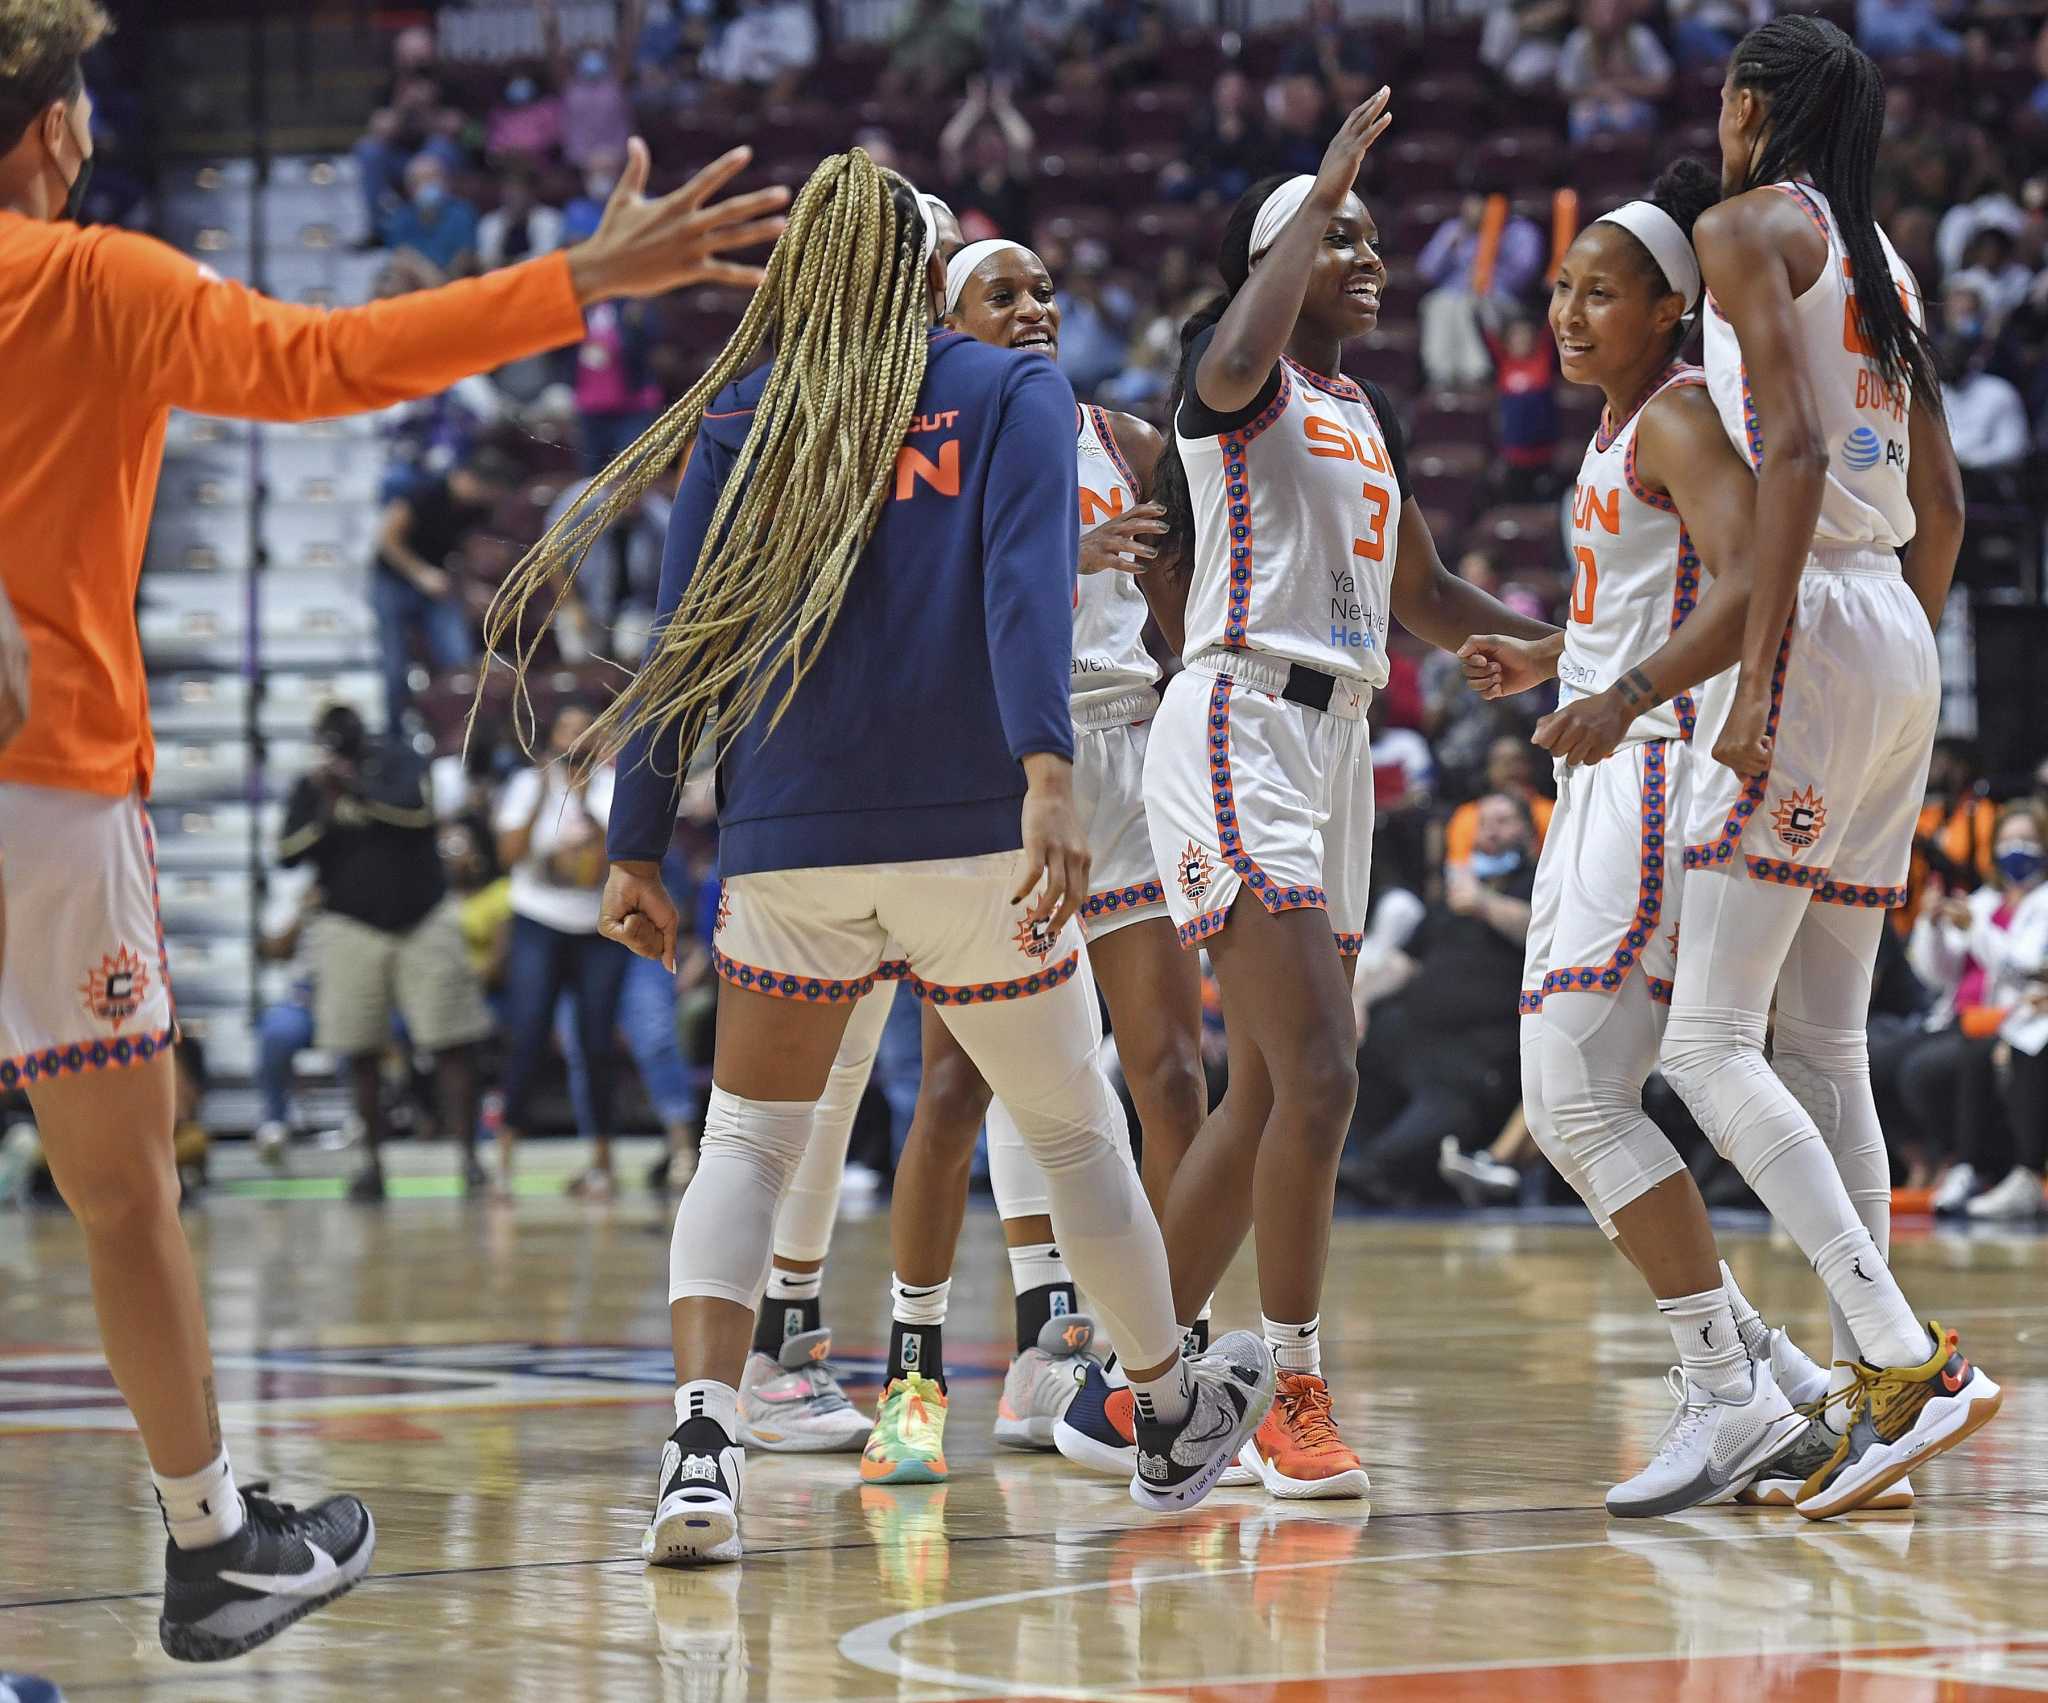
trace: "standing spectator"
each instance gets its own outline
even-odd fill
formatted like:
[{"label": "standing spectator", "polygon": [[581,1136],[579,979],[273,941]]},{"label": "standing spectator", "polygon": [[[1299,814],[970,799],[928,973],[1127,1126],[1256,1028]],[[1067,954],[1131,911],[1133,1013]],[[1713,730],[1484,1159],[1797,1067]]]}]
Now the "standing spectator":
[{"label": "standing spectator", "polygon": [[295,884],[295,892],[277,894],[270,902],[265,926],[255,944],[259,962],[287,966],[288,982],[283,998],[266,1003],[258,1019],[259,1060],[257,1074],[262,1103],[260,1122],[254,1134],[257,1153],[268,1165],[282,1164],[295,1121],[292,1099],[293,1068],[296,1055],[314,1045],[314,966],[308,946],[311,926],[320,906],[319,888],[309,880]]},{"label": "standing spectator", "polygon": [[532,171],[521,165],[508,171],[502,182],[499,205],[480,219],[476,245],[483,267],[492,268],[555,250],[563,241],[563,216],[558,210],[538,202]]},{"label": "standing spectator", "polygon": [[1937,348],[1944,407],[1957,461],[1966,472],[1985,473],[2016,469],[2031,449],[2031,435],[2024,402],[2016,388],[2006,379],[1987,370],[1991,347],[1985,332],[1981,301],[1972,289],[1953,288],[1945,304],[1949,328]]},{"label": "standing spectator", "polygon": [[607,871],[604,843],[614,784],[614,771],[607,765],[580,779],[569,771],[568,754],[594,719],[582,708],[566,707],[558,712],[549,731],[546,765],[521,770],[508,782],[494,815],[500,863],[511,871],[512,930],[506,958],[506,1054],[501,1084],[505,1105],[499,1133],[499,1187],[509,1187],[514,1146],[528,1122],[535,1073],[548,1043],[557,1002],[566,991],[574,999],[578,1040],[588,1078],[594,1162],[570,1184],[573,1193],[601,1199],[612,1195],[613,1036],[630,953],[598,933],[600,895]]},{"label": "standing spectator", "polygon": [[1023,241],[1031,230],[1036,135],[1012,101],[1008,85],[978,77],[968,82],[966,97],[942,130],[938,143],[942,179],[947,186],[944,198],[955,211],[969,242],[999,235]]},{"label": "standing spectator", "polygon": [[1933,0],[1857,0],[1855,32],[1856,44],[1880,63],[1922,55],[1956,58],[1964,51],[1964,39],[1943,24]]},{"label": "standing spectator", "polygon": [[1421,335],[1420,354],[1429,383],[1436,388],[1461,388],[1485,384],[1495,371],[1474,312],[1482,299],[1503,311],[1517,304],[1539,276],[1545,261],[1544,237],[1533,222],[1512,213],[1504,195],[1472,193],[1464,196],[1458,215],[1441,223],[1418,258],[1417,268],[1426,290],[1419,304]]},{"label": "standing spectator", "polygon": [[[700,941],[678,940],[678,973],[672,974],[658,960],[629,956],[620,996],[618,1023],[648,1099],[664,1132],[664,1150],[646,1177],[654,1192],[685,1183],[694,1166],[700,1123],[699,1099],[680,1040],[680,995],[682,987],[709,974],[708,953]],[[687,904],[689,880],[685,857],[673,846],[662,867],[665,888]]]},{"label": "standing spectator", "polygon": [[1512,0],[1508,3],[1489,6],[1479,48],[1480,58],[1511,90],[1528,92],[1551,86],[1555,80],[1562,44],[1572,18],[1571,0]]},{"label": "standing spectator", "polygon": [[742,0],[742,9],[723,30],[702,61],[705,74],[717,82],[766,88],[770,99],[792,99],[803,76],[817,61],[819,46],[817,27],[809,0]]},{"label": "standing spectator", "polygon": [[913,0],[903,8],[879,91],[885,101],[935,102],[977,71],[985,62],[980,17],[973,0]]},{"label": "standing spectator", "polygon": [[581,471],[595,476],[644,432],[661,409],[664,394],[651,364],[657,337],[657,317],[651,303],[601,303],[586,314],[586,338],[578,350],[574,392],[578,421],[578,446]]},{"label": "standing spectator", "polygon": [[1553,467],[1562,430],[1556,391],[1557,361],[1555,340],[1526,313],[1512,313],[1500,333],[1487,332],[1486,341],[1495,366],[1495,386],[1499,402],[1497,446],[1500,455],[1498,489],[1501,500],[1512,503],[1547,502],[1559,489]]},{"label": "standing spectator", "polygon": [[485,1180],[471,1145],[479,1116],[475,1045],[491,1032],[491,1019],[463,948],[456,907],[448,895],[421,767],[397,738],[372,742],[355,710],[339,704],[324,710],[314,726],[322,761],[296,784],[288,802],[279,855],[285,867],[312,862],[323,906],[310,938],[315,978],[315,1036],[321,1048],[344,1056],[368,1147],[366,1163],[348,1191],[353,1201],[379,1201],[386,1195],[380,1150],[385,1128],[379,1061],[391,1039],[393,1014],[402,1016],[411,1045],[434,1058],[442,1128],[462,1145],[466,1186],[477,1188]]},{"label": "standing spectator", "polygon": [[523,73],[507,81],[501,102],[490,111],[485,124],[486,152],[496,162],[522,161],[531,166],[545,161],[561,145],[564,108],[559,96],[542,91],[534,78]]},{"label": "standing spectator", "polygon": [[437,156],[424,152],[414,157],[405,170],[406,200],[387,212],[380,231],[386,246],[414,250],[448,276],[460,276],[476,269],[479,216],[475,207],[449,190],[447,166]]},{"label": "standing spectator", "polygon": [[[1489,796],[1506,796],[1517,801],[1530,817],[1533,848],[1539,852],[1545,839],[1555,802],[1541,793],[1536,786],[1536,747],[1519,734],[1505,734],[1495,739],[1487,754],[1486,777]],[[1461,805],[1451,815],[1445,829],[1444,863],[1448,866],[1463,866],[1471,863],[1479,842],[1483,798]]]},{"label": "standing spectator", "polygon": [[480,449],[443,477],[427,479],[387,505],[380,522],[370,596],[378,624],[389,730],[399,730],[411,701],[410,660],[414,640],[422,642],[434,669],[462,668],[476,659],[473,639],[457,581],[456,552],[468,533],[487,518],[494,504],[517,486],[518,470],[501,452]]},{"label": "standing spectator", "polygon": [[1670,57],[1647,25],[1629,18],[1629,0],[1584,0],[1580,23],[1565,40],[1557,68],[1557,87],[1570,103],[1568,129],[1574,143],[1602,134],[1636,134],[1653,130],[1658,120],[1657,103],[1669,88],[1672,71]]},{"label": "standing spectator", "polygon": [[1162,169],[1160,194],[1173,201],[1232,202],[1268,170],[1265,125],[1246,75],[1236,67],[1226,67],[1215,79],[1207,107],[1189,120],[1178,155]]},{"label": "standing spectator", "polygon": [[622,0],[616,40],[611,48],[587,43],[572,59],[562,41],[557,0],[539,0],[544,48],[551,62],[562,105],[561,148],[569,165],[582,170],[599,160],[622,159],[632,132],[632,111],[627,89],[633,75],[644,0]]}]

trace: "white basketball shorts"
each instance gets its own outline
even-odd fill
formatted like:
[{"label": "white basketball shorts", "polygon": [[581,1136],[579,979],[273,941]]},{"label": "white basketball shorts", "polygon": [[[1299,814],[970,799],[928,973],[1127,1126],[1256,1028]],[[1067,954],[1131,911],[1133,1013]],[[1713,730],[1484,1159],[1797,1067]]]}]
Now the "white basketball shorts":
[{"label": "white basketball shorts", "polygon": [[1165,895],[1147,826],[1144,792],[1144,773],[1150,721],[1158,699],[1148,690],[1136,699],[1121,699],[1077,721],[1073,784],[1076,801],[1092,857],[1091,891],[1081,911],[1082,925],[1089,939],[1098,939],[1132,923],[1167,915]]}]

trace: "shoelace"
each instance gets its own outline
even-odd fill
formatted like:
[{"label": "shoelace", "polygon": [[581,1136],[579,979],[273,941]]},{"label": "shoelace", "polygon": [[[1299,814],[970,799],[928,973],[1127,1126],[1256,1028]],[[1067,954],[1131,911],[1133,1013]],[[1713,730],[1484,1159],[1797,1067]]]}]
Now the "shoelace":
[{"label": "shoelace", "polygon": [[1679,1405],[1657,1440],[1652,1452],[1654,1460],[1683,1445],[1710,1415],[1712,1403],[1693,1399],[1690,1383],[1679,1366],[1668,1368],[1665,1379],[1667,1389]]},{"label": "shoelace", "polygon": [[1302,1444],[1311,1447],[1344,1447],[1335,1424],[1331,1398],[1326,1385],[1302,1382],[1283,1388],[1280,1398],[1286,1405],[1291,1425]]},{"label": "shoelace", "polygon": [[244,1501],[246,1516],[252,1520],[285,1521],[296,1515],[298,1511],[295,1505],[273,1500],[265,1494],[269,1487],[268,1479],[258,1479],[238,1487]]},{"label": "shoelace", "polygon": [[810,1388],[812,1400],[821,1404],[823,1411],[834,1412],[851,1405],[837,1384],[836,1371],[830,1359],[808,1362],[803,1369]]}]

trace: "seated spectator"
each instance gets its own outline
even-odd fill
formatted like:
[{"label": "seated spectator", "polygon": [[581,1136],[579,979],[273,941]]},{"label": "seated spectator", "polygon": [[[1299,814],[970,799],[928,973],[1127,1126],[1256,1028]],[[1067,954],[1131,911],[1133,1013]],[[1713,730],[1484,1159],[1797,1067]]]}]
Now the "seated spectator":
[{"label": "seated spectator", "polygon": [[658,317],[651,302],[600,303],[586,313],[586,339],[578,349],[574,393],[578,427],[578,456],[582,473],[596,475],[650,426],[663,405],[663,389],[653,370],[652,359],[658,339]]},{"label": "seated spectator", "polygon": [[543,91],[533,77],[522,74],[507,81],[501,102],[490,111],[485,125],[486,151],[495,160],[521,160],[535,164],[550,157],[562,142],[563,106],[559,96]]},{"label": "seated spectator", "polygon": [[948,121],[938,140],[943,199],[952,207],[969,242],[1001,235],[1022,241],[1031,230],[1036,139],[1033,130],[1015,106],[1006,84],[977,77],[968,82],[966,98]]},{"label": "seated spectator", "polygon": [[1686,69],[1723,65],[1750,24],[1747,8],[1737,0],[1667,0],[1667,10],[1672,26],[1672,43],[1679,67]]},{"label": "seated spectator", "polygon": [[1476,842],[1468,865],[1446,869],[1445,900],[1427,910],[1404,950],[1407,967],[1372,1006],[1358,1073],[1363,1085],[1353,1129],[1364,1134],[1339,1174],[1348,1192],[1373,1204],[1404,1204],[1437,1189],[1441,1143],[1449,1135],[1465,1150],[1492,1142],[1520,1098],[1518,995],[1530,912],[1534,859],[1530,814],[1518,798],[1493,793],[1477,803]]},{"label": "seated spectator", "polygon": [[1166,38],[1166,20],[1160,0],[1098,0],[1084,12],[1068,43],[1068,51],[1060,72],[1060,81],[1068,87],[1124,89],[1157,79]]},{"label": "seated spectator", "polygon": [[1265,164],[1270,172],[1312,175],[1318,170],[1330,130],[1325,92],[1318,78],[1298,75],[1277,77],[1267,90],[1265,102],[1268,152]]},{"label": "seated spectator", "polygon": [[1957,290],[1972,290],[1982,305],[1986,331],[1994,336],[2012,312],[2025,302],[2036,275],[2018,259],[2015,233],[2002,224],[1988,223],[1978,226],[1965,246],[1963,267],[1948,278],[1945,293],[1952,297]]},{"label": "seated spectator", "polygon": [[1376,87],[1374,60],[1370,42],[1364,34],[1347,26],[1338,0],[1311,0],[1307,15],[1289,31],[1293,38],[1281,63],[1282,74],[1312,76],[1320,81],[1336,110],[1347,112],[1368,98]]},{"label": "seated spectator", "polygon": [[1208,106],[1189,120],[1178,155],[1162,169],[1160,194],[1172,201],[1232,202],[1268,170],[1266,129],[1248,78],[1236,67],[1227,67],[1215,78]]},{"label": "seated spectator", "polygon": [[809,0],[742,0],[741,10],[720,33],[701,61],[704,74],[714,81],[767,89],[771,99],[789,99],[795,94],[804,74],[816,64],[819,48],[817,25]]},{"label": "seated spectator", "polygon": [[883,101],[911,100],[929,102],[945,96],[985,63],[980,17],[973,0],[912,0],[902,10],[879,91]]},{"label": "seated spectator", "polygon": [[[1496,474],[1499,499],[1510,504],[1544,502],[1557,494],[1560,482],[1553,468],[1562,429],[1556,388],[1558,377],[1555,339],[1531,315],[1518,311],[1507,316],[1500,332],[1486,331],[1486,343],[1495,367],[1494,379],[1499,408],[1496,439],[1499,461]],[[1482,309],[1482,326],[1493,316]]]},{"label": "seated spectator", "polygon": [[1858,46],[1881,63],[1922,55],[1952,58],[1962,55],[1965,40],[1943,24],[1933,0],[1858,0],[1854,35]]},{"label": "seated spectator", "polygon": [[1908,929],[1916,918],[1921,895],[1931,875],[1947,894],[1966,894],[1993,878],[1992,846],[1997,812],[1981,779],[1976,749],[1970,741],[1949,737],[1937,739],[1932,752],[1923,806],[1916,826],[1906,906],[1893,913],[1894,923]]},{"label": "seated spectator", "polygon": [[1945,303],[1947,329],[1936,345],[1944,408],[1957,461],[1967,473],[2016,469],[2031,450],[2031,435],[2024,401],[2011,382],[1987,369],[1992,349],[1982,316],[1982,304],[1973,289],[1952,288]]},{"label": "seated spectator", "polygon": [[570,244],[586,239],[595,232],[601,222],[604,210],[624,168],[624,153],[601,155],[593,159],[584,170],[581,190],[566,203],[562,210],[561,243]]},{"label": "seated spectator", "polygon": [[2004,967],[2018,985],[2016,1002],[2000,1028],[1999,1057],[2006,1072],[2005,1105],[2014,1140],[2014,1164],[2003,1180],[1969,1203],[1968,1214],[1975,1221],[2035,1221],[2048,1211],[2044,1196],[2044,1170],[2048,1170],[2048,889],[2038,884],[2047,860],[2040,849],[2047,826],[2037,812],[2035,851],[2000,851],[2001,874],[2010,880],[2029,870],[2036,884],[2013,917]]},{"label": "seated spectator", "polygon": [[1546,258],[1545,239],[1533,222],[1512,213],[1505,196],[1473,193],[1463,197],[1457,217],[1442,222],[1418,256],[1417,269],[1426,290],[1419,304],[1421,336],[1420,353],[1429,384],[1438,388],[1467,388],[1490,382],[1495,369],[1474,311],[1482,300],[1501,312],[1517,304],[1541,274]]},{"label": "seated spectator", "polygon": [[[1505,795],[1520,802],[1530,816],[1533,848],[1540,853],[1555,803],[1539,791],[1535,782],[1537,748],[1521,735],[1509,734],[1497,737],[1487,753],[1486,780],[1490,795]],[[1460,805],[1445,824],[1444,861],[1447,866],[1469,865],[1478,845],[1482,798]]]},{"label": "seated spectator", "polygon": [[572,57],[562,40],[557,0],[540,0],[542,34],[562,106],[561,149],[567,164],[585,170],[600,159],[622,159],[634,125],[627,87],[634,73],[643,0],[623,0],[615,42],[610,48],[588,43]]},{"label": "seated spectator", "polygon": [[1513,0],[1488,7],[1479,49],[1481,61],[1512,90],[1531,91],[1554,86],[1562,45],[1572,20],[1571,0]]},{"label": "seated spectator", "polygon": [[443,1128],[462,1144],[466,1185],[474,1190],[485,1181],[471,1144],[479,1122],[475,1045],[492,1032],[491,1018],[463,948],[456,908],[449,898],[421,766],[398,737],[371,741],[357,712],[339,704],[322,711],[314,730],[323,758],[290,794],[278,857],[287,868],[311,862],[323,904],[309,941],[315,976],[315,1036],[319,1047],[344,1057],[369,1152],[349,1191],[352,1201],[380,1201],[386,1192],[380,1154],[385,1125],[380,1064],[396,1015],[402,1016],[412,1045],[434,1057]]},{"label": "seated spectator", "polygon": [[1630,19],[1627,0],[1584,0],[1580,23],[1565,39],[1556,71],[1557,90],[1569,100],[1568,132],[1575,143],[1601,134],[1636,134],[1651,131],[1658,122],[1657,103],[1669,88],[1672,70],[1669,56],[1648,25]]},{"label": "seated spectator", "polygon": [[1129,291],[1109,277],[1107,250],[1091,239],[1076,243],[1070,262],[1057,277],[1060,286],[1057,297],[1061,312],[1058,364],[1080,397],[1092,398],[1097,388],[1122,371],[1128,337],[1137,306]]},{"label": "seated spectator", "polygon": [[379,232],[387,246],[413,250],[449,276],[459,276],[476,268],[479,216],[473,205],[450,191],[447,166],[434,154],[416,154],[405,170],[406,200],[387,212]]},{"label": "seated spectator", "polygon": [[512,930],[506,958],[506,1049],[501,1082],[505,1111],[499,1131],[499,1188],[509,1187],[515,1143],[529,1124],[532,1090],[563,993],[574,1000],[577,1032],[587,1077],[594,1162],[571,1183],[571,1192],[603,1199],[614,1191],[610,1138],[613,1131],[613,1036],[630,952],[598,934],[600,896],[608,869],[604,845],[615,776],[609,764],[585,775],[572,768],[567,755],[593,722],[589,712],[573,706],[559,710],[549,730],[545,765],[521,770],[507,783],[494,815],[499,862],[511,871]]},{"label": "seated spectator", "polygon": [[518,486],[518,468],[498,451],[480,450],[444,476],[428,480],[387,505],[380,522],[370,597],[377,617],[389,730],[400,730],[411,702],[410,659],[413,641],[421,641],[434,668],[445,671],[466,666],[475,660],[475,646],[457,580],[456,554],[469,532],[488,518],[495,503]]},{"label": "seated spectator", "polygon": [[531,171],[517,167],[507,172],[502,183],[499,205],[480,219],[476,247],[483,267],[493,268],[552,251],[562,244],[563,217],[560,211],[539,203]]},{"label": "seated spectator", "polygon": [[1968,191],[1950,192],[1947,159],[1937,145],[1934,157],[1940,169],[1931,185],[1916,184],[1914,193],[1919,200],[1945,207],[1937,226],[1936,253],[1942,276],[1951,277],[1962,269],[1969,245],[1982,229],[1989,227],[2003,228],[2017,237],[2026,229],[2027,214],[2010,193],[2010,186],[1994,171],[1986,171]]}]

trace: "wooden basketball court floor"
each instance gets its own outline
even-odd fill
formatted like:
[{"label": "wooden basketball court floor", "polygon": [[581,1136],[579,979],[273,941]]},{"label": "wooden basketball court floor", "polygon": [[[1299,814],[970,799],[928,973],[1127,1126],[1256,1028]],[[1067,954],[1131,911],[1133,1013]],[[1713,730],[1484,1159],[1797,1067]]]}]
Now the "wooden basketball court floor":
[{"label": "wooden basketball court floor", "polygon": [[[989,1431],[1008,1340],[1008,1284],[992,1219],[971,1216],[949,1330],[951,1483],[927,1489],[864,1489],[853,1457],[753,1457],[744,1566],[691,1573],[643,1571],[636,1552],[670,1408],[664,1296],[668,1217],[651,1202],[396,1200],[381,1209],[216,1197],[192,1216],[218,1342],[223,1416],[239,1472],[289,1499],[344,1486],[370,1500],[381,1532],[376,1574],[351,1596],[244,1661],[200,1670],[171,1664],[156,1647],[161,1535],[137,1444],[97,1362],[79,1239],[61,1214],[0,1218],[0,1669],[44,1675],[75,1699],[905,1699],[1647,1699],[1950,1703],[2048,1693],[2048,1239],[1901,1229],[1896,1260],[1912,1295],[1955,1323],[2010,1392],[2002,1417],[1971,1445],[1920,1473],[1917,1510],[1813,1526],[1793,1514],[1716,1510],[1659,1522],[1609,1522],[1600,1495],[1637,1463],[1666,1416],[1669,1343],[1628,1272],[1586,1226],[1501,1219],[1344,1219],[1336,1228],[1325,1327],[1340,1412],[1375,1481],[1371,1504],[1282,1504],[1229,1490],[1178,1521],[1144,1517],[1119,1488],[1044,1457],[993,1451]],[[844,1223],[828,1278],[828,1309],[866,1402],[886,1324],[886,1224]],[[1751,1226],[1723,1244],[1753,1300],[1824,1354],[1821,1292],[1794,1252]],[[1256,1317],[1244,1261],[1217,1309],[1229,1324]]]}]

